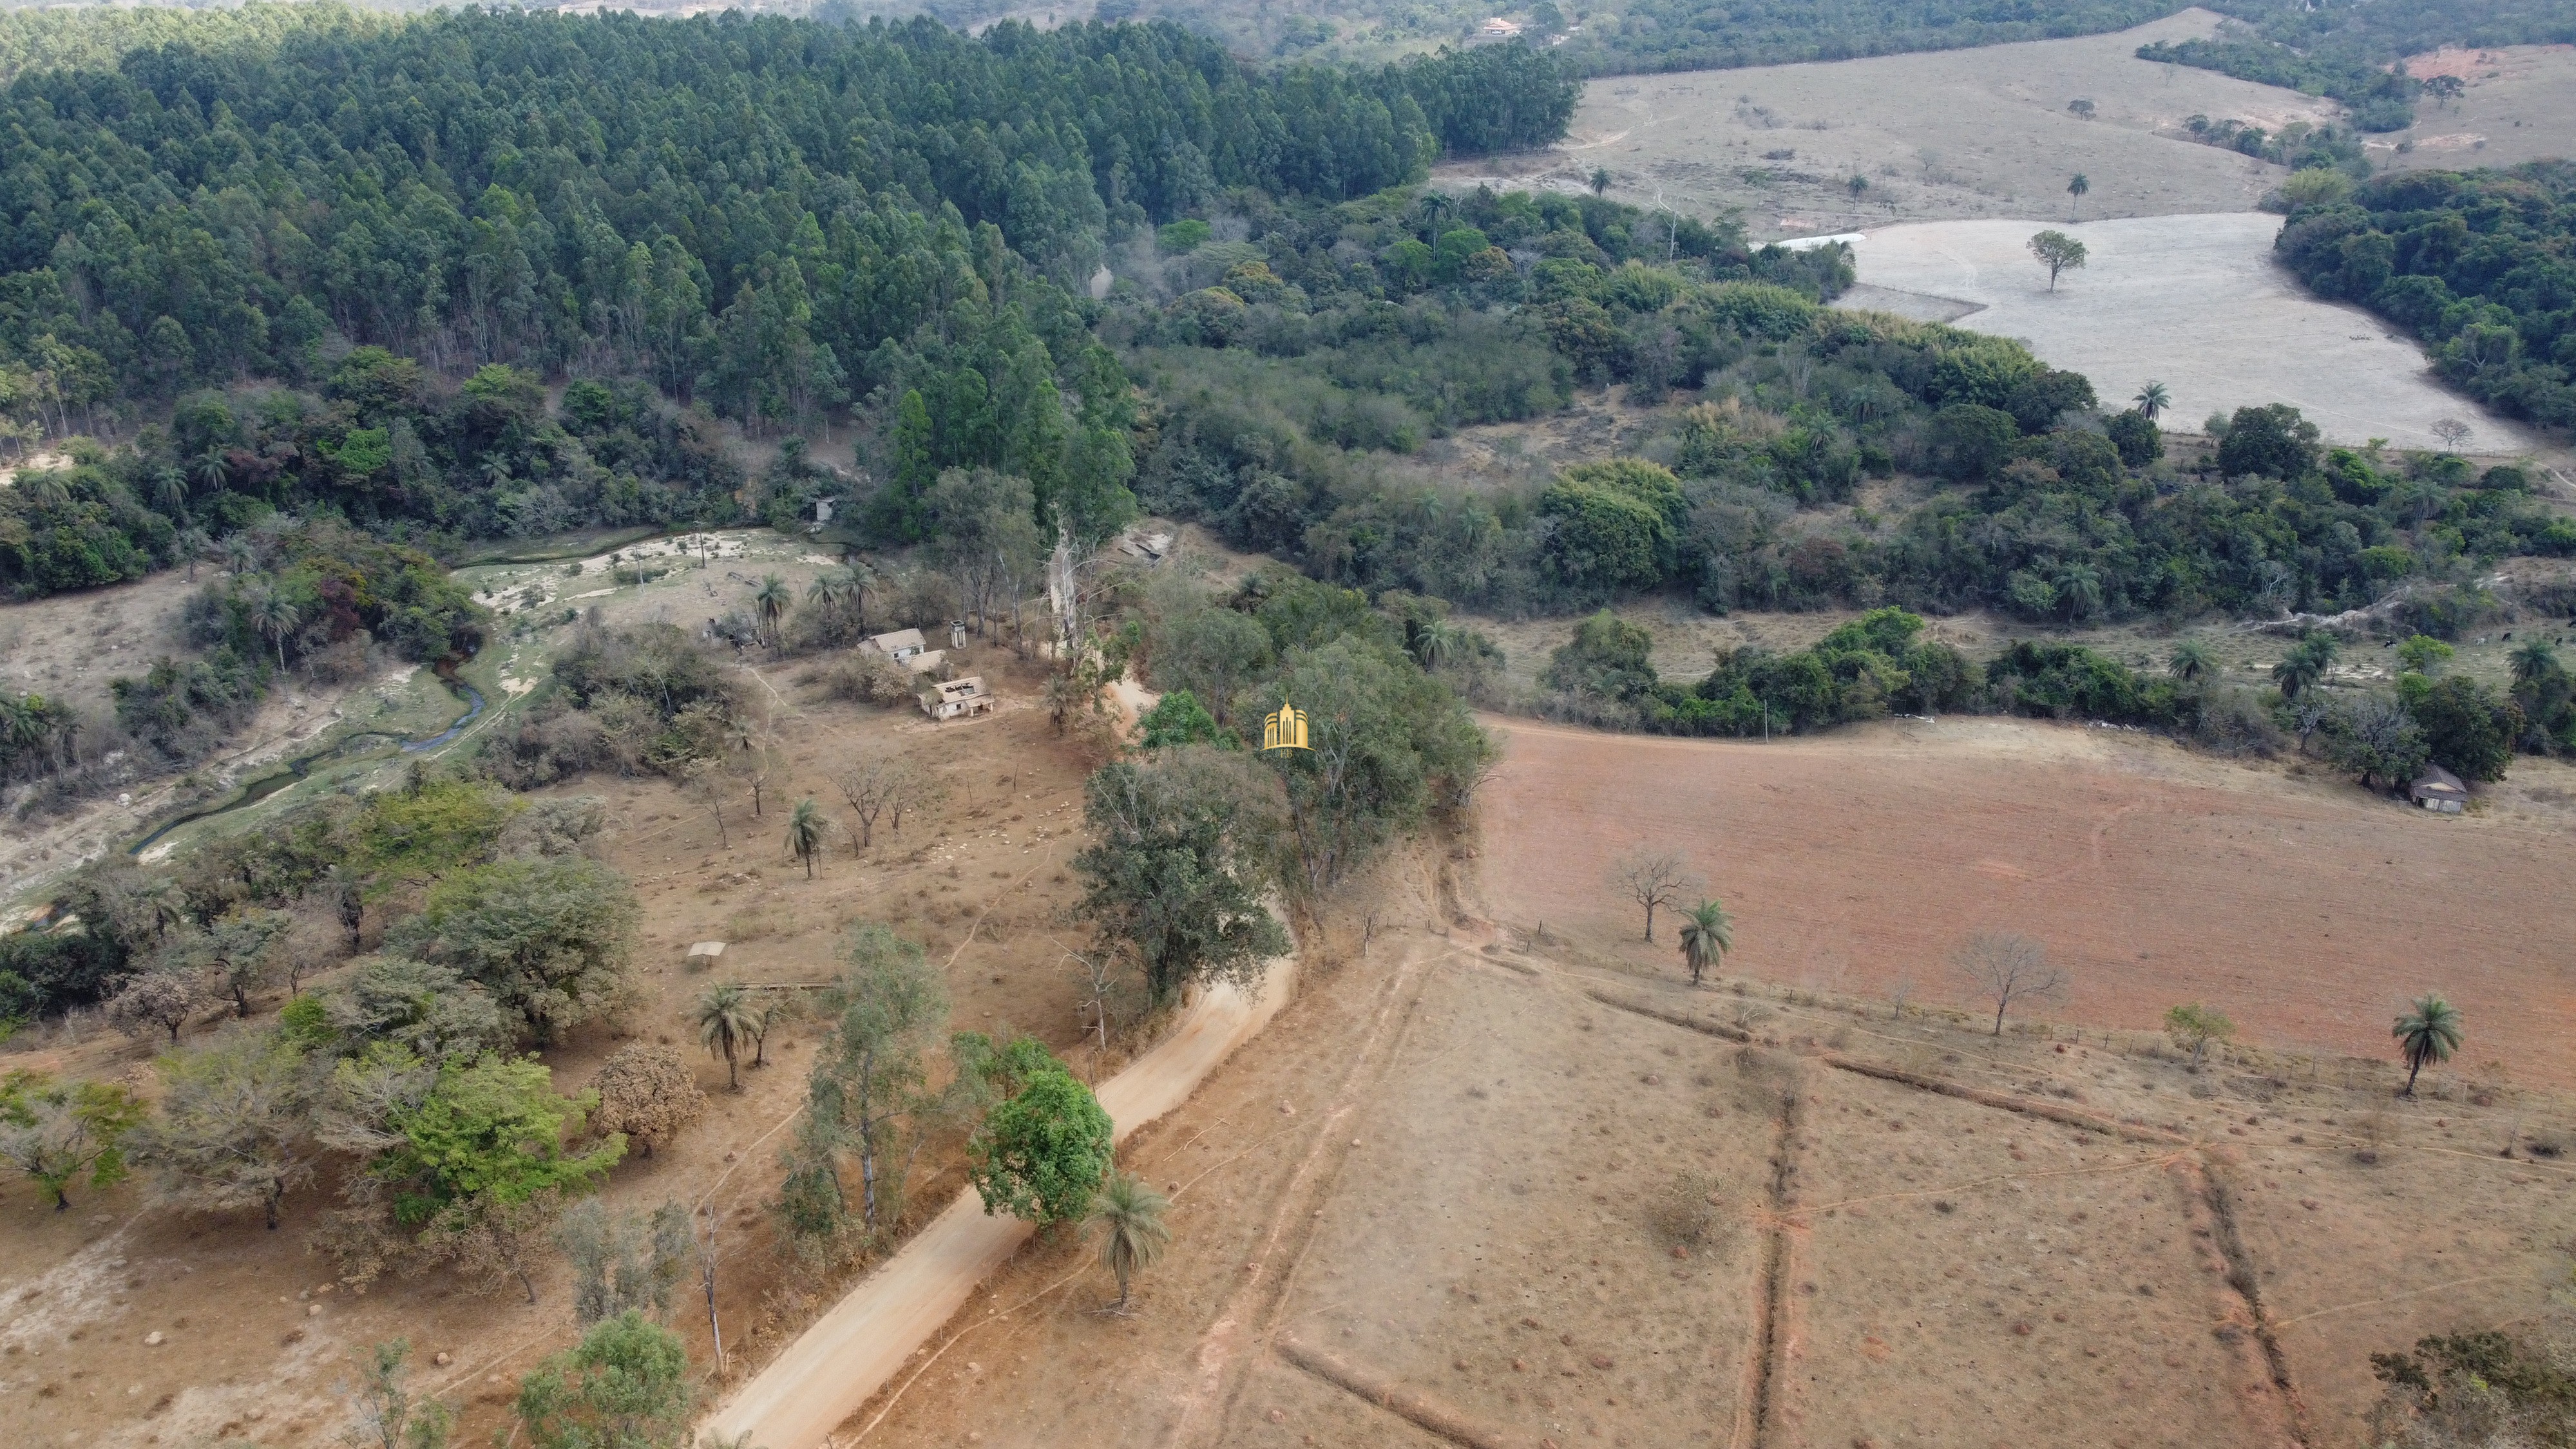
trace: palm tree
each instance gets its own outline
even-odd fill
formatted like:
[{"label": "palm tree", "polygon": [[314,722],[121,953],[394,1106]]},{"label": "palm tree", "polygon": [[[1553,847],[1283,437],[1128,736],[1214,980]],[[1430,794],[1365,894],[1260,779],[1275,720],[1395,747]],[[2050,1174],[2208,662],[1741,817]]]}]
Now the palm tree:
[{"label": "palm tree", "polygon": [[2070,563],[2060,570],[2056,582],[2059,600],[2066,607],[2069,623],[2074,623],[2100,609],[2103,599],[2101,575],[2098,570],[2085,563]]},{"label": "palm tree", "polygon": [[2558,672],[2560,665],[2551,646],[2545,641],[2536,637],[2519,646],[2510,654],[2511,675],[2517,684],[2529,684]]},{"label": "palm tree", "polygon": [[1732,919],[1721,904],[1714,900],[1704,900],[1685,914],[1680,934],[1680,946],[1694,986],[1701,984],[1707,972],[1721,964],[1724,954],[1732,948]]},{"label": "palm tree", "polygon": [[223,557],[227,571],[236,577],[248,574],[258,567],[258,553],[254,544],[246,533],[235,533],[224,539],[222,546]]},{"label": "palm tree", "polygon": [[153,492],[154,506],[164,514],[185,520],[187,514],[186,504],[188,498],[185,475],[177,468],[166,466],[155,471],[153,475]]},{"label": "palm tree", "polygon": [[2068,185],[2067,189],[2074,202],[2074,210],[2071,216],[2080,216],[2080,201],[2090,188],[2089,178],[2079,171],[2073,175]]},{"label": "palm tree", "polygon": [[703,1045],[727,1062],[730,1088],[739,1091],[737,1064],[739,1046],[756,1034],[757,1018],[744,985],[730,982],[717,985],[700,994],[695,1005],[695,1019]]},{"label": "palm tree", "polygon": [[809,797],[798,802],[792,811],[786,834],[786,845],[804,866],[808,879],[812,878],[815,859],[823,846],[830,823],[821,813],[814,800]]},{"label": "palm tree", "polygon": [[863,560],[853,557],[845,564],[855,616],[855,627],[862,636],[866,633],[865,607],[867,591],[879,582],[878,574]]},{"label": "palm tree", "polygon": [[220,446],[210,445],[191,463],[190,470],[196,483],[207,493],[221,491],[229,480],[229,469],[224,451]]},{"label": "palm tree", "polygon": [[2196,639],[2186,639],[2175,646],[2169,656],[2168,669],[2172,677],[2188,682],[2197,682],[2217,673],[2219,666],[2214,654],[2205,643]]},{"label": "palm tree", "polygon": [[1589,179],[1590,188],[1597,197],[1605,196],[1614,178],[1607,167],[1597,167]]},{"label": "palm tree", "polygon": [[286,665],[283,649],[283,635],[297,628],[301,616],[292,601],[272,583],[264,582],[252,590],[247,606],[247,619],[255,629],[271,638],[277,650],[280,673],[284,672]]},{"label": "palm tree", "polygon": [[2134,399],[2138,410],[2151,424],[2170,404],[2170,393],[2162,382],[2151,380],[2144,385]]},{"label": "palm tree", "polygon": [[2323,679],[2337,649],[2332,636],[2313,632],[2304,638],[2271,672],[2285,699],[2295,700],[2302,691],[2315,685]]},{"label": "palm tree", "polygon": [[1435,671],[1442,665],[1455,659],[1463,644],[1463,635],[1457,627],[1444,620],[1432,620],[1411,626],[1410,650],[1419,665],[1426,671]]},{"label": "palm tree", "polygon": [[1124,1315],[1128,1308],[1132,1276],[1138,1269],[1153,1265],[1169,1242],[1170,1233],[1162,1218],[1169,1201],[1134,1174],[1115,1173],[1094,1195],[1085,1221],[1100,1231],[1099,1261],[1117,1277],[1121,1295],[1110,1311]]},{"label": "palm tree", "polygon": [[783,579],[774,574],[764,575],[760,585],[753,597],[753,602],[769,631],[773,649],[779,646],[779,624],[792,601],[792,592]]},{"label": "palm tree", "polygon": [[819,573],[810,583],[806,593],[807,602],[828,615],[837,615],[856,585],[851,572],[848,568],[833,568]]},{"label": "palm tree", "polygon": [[2460,1013],[2436,992],[2414,1000],[2410,1011],[2397,1017],[2392,1027],[2392,1037],[2399,1042],[2402,1055],[2410,1069],[2403,1096],[2414,1097],[2417,1077],[2424,1064],[2448,1061],[2462,1041]]}]

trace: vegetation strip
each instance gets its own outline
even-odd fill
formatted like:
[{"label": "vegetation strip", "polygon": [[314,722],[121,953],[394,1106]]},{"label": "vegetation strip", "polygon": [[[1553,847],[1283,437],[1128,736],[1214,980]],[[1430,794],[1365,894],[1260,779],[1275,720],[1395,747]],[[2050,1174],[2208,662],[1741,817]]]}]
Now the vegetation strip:
[{"label": "vegetation strip", "polygon": [[2301,1447],[2316,1443],[2306,1407],[2292,1379],[2288,1361],[2271,1324],[2261,1292],[2260,1275],[2243,1240],[2235,1215],[2233,1198],[2220,1166],[2205,1149],[2198,1153],[2193,1176],[2197,1178],[2201,1199],[2212,1218],[2213,1245],[2222,1262],[2224,1284],[2243,1301],[2272,1384],[2281,1399],[2287,1432]]}]

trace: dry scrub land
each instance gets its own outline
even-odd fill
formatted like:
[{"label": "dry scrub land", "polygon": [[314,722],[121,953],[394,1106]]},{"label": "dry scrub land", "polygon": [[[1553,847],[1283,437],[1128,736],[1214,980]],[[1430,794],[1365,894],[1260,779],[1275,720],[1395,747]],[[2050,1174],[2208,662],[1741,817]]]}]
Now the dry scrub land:
[{"label": "dry scrub land", "polygon": [[[2090,37],[1826,63],[1599,79],[1589,82],[1565,142],[1547,151],[1443,167],[1443,183],[1578,189],[1598,166],[1613,172],[1612,199],[1705,214],[1739,208],[1754,239],[1848,231],[1904,220],[2065,215],[2067,178],[2079,170],[2091,179],[2083,216],[2112,217],[2250,210],[2286,174],[2282,167],[2190,141],[2182,123],[2194,113],[2276,129],[2292,121],[2332,122],[2340,111],[2334,103],[2209,72],[2137,60],[2140,44],[2211,35],[2219,17],[2194,8],[2129,31]],[[2097,110],[2089,122],[2066,110],[2072,99],[2091,99]],[[1857,202],[1846,188],[1855,173],[1870,183]]]},{"label": "dry scrub land", "polygon": [[[2536,1311],[2563,1277],[2576,1197],[2563,1164],[2494,1156],[2516,1108],[2429,1101],[2394,1112],[2376,1165],[2355,1160],[2356,1121],[2387,1101],[2385,1070],[2359,1091],[2256,1057],[2194,1075],[2136,1037],[2040,1030],[1994,1038],[1915,1011],[1902,1022],[1751,983],[1698,991],[1618,961],[1475,926],[1381,929],[1369,951],[1304,979],[1299,999],[1180,1110],[1130,1144],[1126,1162],[1174,1194],[1172,1254],[1141,1280],[1134,1317],[1102,1317],[1108,1284],[1070,1233],[1033,1244],[836,1443],[989,1446],[1556,1446],[2236,1445],[2353,1442],[2375,1393],[2367,1353]],[[1426,919],[1429,867],[1382,908]],[[1486,895],[1509,900],[1496,846],[1484,856]],[[2391,1280],[2445,1291],[2392,1298]]]},{"label": "dry scrub land", "polygon": [[2366,141],[2374,166],[2392,170],[2500,167],[2531,160],[2564,158],[2570,154],[2569,136],[2576,130],[2576,45],[2506,47],[2482,50],[2448,49],[2408,58],[2408,74],[2421,78],[2448,75],[2460,77],[2466,89],[2458,102],[2449,105],[2419,104],[2416,124],[2408,130]]},{"label": "dry scrub land", "polygon": [[[1017,708],[977,721],[934,727],[917,713],[831,703],[797,682],[798,666],[760,669],[779,699],[779,733],[791,765],[760,818],[745,797],[729,803],[729,848],[706,812],[658,781],[593,778],[554,793],[599,795],[612,813],[604,859],[636,881],[644,914],[636,964],[645,999],[617,1031],[587,1029],[546,1057],[561,1090],[577,1091],[622,1040],[659,1040],[690,1050],[711,1103],[706,1116],[652,1156],[620,1163],[603,1193],[612,1206],[648,1209],[667,1199],[716,1204],[727,1222],[720,1300],[729,1351],[759,1360],[833,1296],[835,1285],[798,1273],[773,1247],[768,1210],[784,1128],[799,1109],[822,1020],[798,1019],[771,1035],[768,1066],[743,1071],[744,1091],[726,1092],[724,1065],[698,1054],[683,1012],[713,980],[818,981],[831,974],[837,935],[857,917],[887,921],[945,964],[956,1030],[1014,1027],[1040,1036],[1085,1071],[1107,1070],[1078,1044],[1077,979],[1050,936],[1063,936],[1083,769],[1029,704],[1038,682],[999,651],[977,652]],[[536,1303],[464,1293],[448,1275],[384,1282],[362,1297],[334,1289],[329,1261],[306,1254],[306,1233],[334,1203],[327,1185],[294,1195],[283,1227],[263,1233],[256,1217],[194,1219],[147,1207],[139,1183],[96,1194],[74,1187],[74,1210],[56,1214],[34,1186],[14,1177],[0,1194],[0,1444],[133,1448],[250,1442],[281,1449],[337,1444],[352,1354],[399,1335],[414,1343],[421,1386],[466,1409],[458,1443],[491,1443],[521,1373],[574,1339],[568,1278],[549,1249]],[[837,834],[810,882],[782,850],[781,803],[809,794],[844,815],[831,781],[861,752],[898,752],[947,784],[947,802],[861,857]],[[29,1068],[148,1081],[150,1044],[36,1031],[13,1041],[0,1069]],[[955,1162],[925,1159],[913,1182],[913,1202],[935,1211],[962,1186]],[[700,1371],[714,1363],[703,1308],[675,1318]],[[683,971],[686,945],[711,938],[734,942],[717,972]],[[298,930],[329,936],[328,902],[314,900]]]}]

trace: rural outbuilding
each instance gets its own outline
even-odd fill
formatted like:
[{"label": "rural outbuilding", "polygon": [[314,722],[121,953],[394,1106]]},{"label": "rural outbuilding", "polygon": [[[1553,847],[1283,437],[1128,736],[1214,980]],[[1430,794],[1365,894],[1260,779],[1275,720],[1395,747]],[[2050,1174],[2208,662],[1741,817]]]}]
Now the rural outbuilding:
[{"label": "rural outbuilding", "polygon": [[727,943],[722,941],[703,941],[691,944],[685,955],[684,964],[693,969],[704,969],[713,966],[720,960],[727,948]]},{"label": "rural outbuilding", "polygon": [[2460,813],[2469,797],[2469,790],[2458,776],[2438,765],[2428,765],[2424,774],[2409,785],[2409,797],[2422,808],[2447,813]]},{"label": "rural outbuilding", "polygon": [[936,683],[923,690],[919,696],[922,709],[936,721],[983,714],[997,708],[998,698],[988,690],[980,676],[972,676],[956,680]]}]

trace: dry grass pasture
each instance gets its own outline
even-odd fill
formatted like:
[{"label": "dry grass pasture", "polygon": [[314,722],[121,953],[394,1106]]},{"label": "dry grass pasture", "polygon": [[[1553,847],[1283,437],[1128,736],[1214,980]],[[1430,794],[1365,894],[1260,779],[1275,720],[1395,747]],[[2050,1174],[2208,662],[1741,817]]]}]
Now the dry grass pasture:
[{"label": "dry grass pasture", "polygon": [[2576,1088],[2576,1056],[2555,1024],[2576,1003],[2557,946],[2576,925],[2566,890],[2569,767],[2517,759],[2510,793],[2459,817],[2432,816],[2362,791],[2339,777],[2224,762],[2136,732],[1998,719],[1902,720],[1769,743],[1630,737],[1500,719],[1506,758],[1486,805],[1489,886],[1505,921],[1662,969],[1676,960],[1668,926],[1652,948],[1638,941],[1639,915],[1604,879],[1614,860],[1640,846],[1681,851],[1738,917],[1736,969],[1776,982],[1883,997],[1909,986],[1918,1000],[1973,1007],[1973,993],[1948,957],[1969,932],[2002,929],[2038,938],[2075,978],[2060,1018],[2104,1029],[2153,1030],[2168,1006],[2199,1000],[2229,1013],[2254,1039],[2284,1050],[2387,1058],[2387,1023],[2412,995],[2442,989],[2472,1022],[2466,1059],[2527,1082]]},{"label": "dry grass pasture", "polygon": [[[2192,142],[2182,124],[2193,113],[2275,128],[2299,120],[2326,124],[2340,112],[2334,103],[2186,67],[2165,67],[2136,59],[2141,44],[2211,35],[2220,17],[2188,8],[2163,20],[2116,34],[1836,62],[1597,79],[1588,83],[1566,141],[1545,151],[1456,163],[1436,173],[1445,184],[1579,189],[1602,166],[1613,173],[1612,198],[1639,206],[1667,204],[1694,215],[1738,210],[1754,239],[1842,232],[1907,220],[2066,215],[2068,178],[2083,171],[2092,183],[2081,214],[2099,218],[2250,210],[2286,174],[2282,167]],[[2095,103],[2090,121],[2068,111],[2077,98]],[[1855,174],[1869,183],[1857,200],[1847,188]]]},{"label": "dry grass pasture", "polygon": [[[2066,224],[2061,219],[1943,221],[1872,230],[1853,247],[1861,284],[1836,305],[1905,314],[2022,340],[2049,365],[2085,374],[2106,407],[2120,408],[2151,379],[2167,383],[2175,423],[2190,427],[2209,414],[2282,401],[2294,405],[2332,441],[2358,446],[2377,436],[2405,448],[2439,449],[2434,421],[2456,416],[2475,430],[2466,445],[2480,452],[2519,452],[2533,442],[2526,430],[2440,384],[2416,341],[2359,307],[2319,300],[2271,258],[2281,219],[2266,212],[2157,216]],[[2033,233],[2052,224],[2083,241],[2090,252],[2087,266],[2051,281],[2025,248]]]},{"label": "dry grass pasture", "polygon": [[2390,170],[2501,167],[2532,160],[2565,158],[2570,152],[2568,137],[2576,126],[2576,46],[2554,45],[2475,49],[2451,48],[2411,57],[2406,62],[2409,74],[2422,78],[2451,74],[2463,80],[2466,90],[2456,104],[2423,103],[2410,130],[2366,140],[2374,166]]},{"label": "dry grass pasture", "polygon": [[[2197,1073],[2138,1038],[2042,1027],[1994,1038],[1950,1020],[1734,980],[1696,991],[1612,957],[1420,913],[1332,971],[1303,977],[1300,998],[1181,1109],[1129,1144],[1125,1163],[1171,1193],[1172,1250],[1140,1279],[1132,1316],[1101,1313],[1111,1285],[1077,1234],[1035,1241],[884,1396],[843,1425],[836,1444],[1036,1446],[1629,1446],[2266,1445],[2353,1443],[2376,1393],[2367,1353],[2539,1311],[2565,1273],[2576,1186],[2560,1161],[2498,1158],[2489,1138],[2539,1098],[2483,1106],[2430,1100],[2389,1111],[2376,1164],[2355,1160],[2353,1115],[2386,1104],[2386,1088],[2276,1075],[2272,1057],[2249,1053]],[[1415,879],[1383,906],[1428,908],[1431,884]],[[1498,846],[1484,851],[1485,897],[1503,898]],[[2389,1273],[2444,1291],[2392,1296]]]}]

